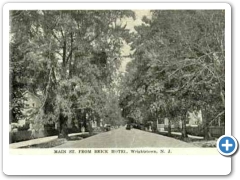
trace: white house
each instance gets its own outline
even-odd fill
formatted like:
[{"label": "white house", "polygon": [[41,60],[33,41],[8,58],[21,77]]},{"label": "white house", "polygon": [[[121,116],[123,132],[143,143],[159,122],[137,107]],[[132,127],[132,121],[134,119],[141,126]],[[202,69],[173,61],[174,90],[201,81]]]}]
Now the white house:
[{"label": "white house", "polygon": [[203,120],[202,119],[202,111],[201,110],[197,111],[195,110],[192,112],[188,112],[187,116],[189,121],[189,123],[187,124],[192,125],[198,125],[202,124]]}]

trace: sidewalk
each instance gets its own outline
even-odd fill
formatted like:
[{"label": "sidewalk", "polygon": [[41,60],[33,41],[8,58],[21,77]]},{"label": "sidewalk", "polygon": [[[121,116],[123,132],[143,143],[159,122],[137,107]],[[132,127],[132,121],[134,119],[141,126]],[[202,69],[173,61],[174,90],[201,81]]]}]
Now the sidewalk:
[{"label": "sidewalk", "polygon": [[[31,146],[33,145],[45,143],[50,142],[54,140],[58,139],[58,136],[51,136],[47,137],[41,138],[29,140],[28,141],[24,141],[16,143],[13,143],[9,145],[9,148],[14,149],[23,147],[27,146]],[[74,133],[67,135],[70,137],[79,135],[88,134],[88,132],[83,132],[85,133]]]},{"label": "sidewalk", "polygon": [[[196,139],[200,139],[198,140],[203,139],[204,139],[204,137],[198,136],[188,135],[189,138]],[[183,134],[180,132],[171,132],[171,134],[180,136]],[[167,133],[168,133],[168,131],[162,131],[160,132]]]}]

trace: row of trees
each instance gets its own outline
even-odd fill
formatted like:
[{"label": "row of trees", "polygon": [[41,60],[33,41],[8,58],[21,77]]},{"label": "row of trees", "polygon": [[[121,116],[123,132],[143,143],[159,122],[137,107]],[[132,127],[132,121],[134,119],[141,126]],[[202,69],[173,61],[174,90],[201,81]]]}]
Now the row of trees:
[{"label": "row of trees", "polygon": [[122,89],[120,99],[120,105],[123,110],[123,116],[133,118],[141,122],[146,122],[150,120],[160,122],[166,117],[171,121],[183,120],[183,136],[186,136],[186,119],[187,111],[201,110],[203,115],[203,127],[205,131],[205,138],[209,138],[208,126],[212,124],[217,120],[225,121],[224,115],[225,111],[225,35],[225,12],[220,10],[191,10],[187,11],[175,10],[164,10],[160,11],[152,11],[152,19],[143,18],[144,23],[134,29],[138,32],[134,36],[131,46],[133,53],[133,60],[128,64],[127,71],[122,81]]},{"label": "row of trees", "polygon": [[[134,17],[134,11],[83,11],[79,10],[69,11],[38,11],[10,11],[10,88],[10,121],[13,122],[23,118],[24,100],[26,91],[30,92],[40,99],[42,105],[29,116],[36,130],[43,124],[58,123],[59,135],[64,135],[63,129],[77,119],[87,123],[87,119],[97,120],[104,119],[106,123],[117,124],[122,124],[121,114],[124,118],[135,119],[143,123],[150,120],[159,122],[166,117],[171,121],[183,120],[183,136],[186,136],[185,128],[187,111],[202,110],[206,138],[208,138],[208,126],[220,120],[224,123],[225,103],[225,28],[225,12],[218,10],[200,10],[192,11],[170,10],[152,11],[152,19],[142,18],[143,24],[135,28],[136,33],[130,33],[126,28],[126,24],[121,24],[121,18]],[[121,49],[124,41],[131,44],[132,52],[132,61],[128,64],[126,73],[120,78],[118,71],[121,61]]]},{"label": "row of trees", "polygon": [[80,119],[86,123],[86,118],[99,120],[104,119],[106,123],[121,124],[121,114],[118,105],[118,99],[115,91],[112,91],[115,85],[114,80],[121,61],[121,49],[123,41],[128,41],[130,37],[125,25],[121,24],[121,18],[131,17],[134,18],[134,12],[130,11],[83,11],[79,10],[69,11],[49,11],[36,10],[32,11],[11,11],[10,14],[10,83],[11,87],[10,96],[10,122],[15,122],[23,118],[23,113],[25,99],[23,94],[27,91],[32,93],[41,100],[41,106],[28,117],[36,130],[44,124],[58,123],[59,131],[59,136],[65,136],[64,128],[73,122],[72,119]]}]

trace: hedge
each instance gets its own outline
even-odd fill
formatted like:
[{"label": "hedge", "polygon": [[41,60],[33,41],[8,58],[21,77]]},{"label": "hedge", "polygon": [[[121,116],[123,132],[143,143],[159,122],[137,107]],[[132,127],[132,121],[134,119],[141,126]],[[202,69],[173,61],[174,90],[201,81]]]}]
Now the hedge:
[{"label": "hedge", "polygon": [[35,132],[33,135],[32,131],[21,131],[13,132],[9,132],[9,143],[13,143],[23,141],[39,138],[50,136],[53,136],[58,134],[58,131],[54,129],[50,130],[52,131],[48,130],[44,130],[43,132],[43,130],[39,132]]}]

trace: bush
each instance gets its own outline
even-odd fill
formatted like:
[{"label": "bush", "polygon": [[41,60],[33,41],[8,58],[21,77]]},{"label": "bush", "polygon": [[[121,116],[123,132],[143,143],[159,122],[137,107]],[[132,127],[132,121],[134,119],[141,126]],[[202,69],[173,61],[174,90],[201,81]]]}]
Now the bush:
[{"label": "bush", "polygon": [[186,129],[187,134],[195,136],[204,136],[204,130],[202,126],[193,127],[189,126],[187,126]]},{"label": "bush", "polygon": [[58,130],[54,129],[45,129],[44,131],[44,135],[45,137],[58,135]]},{"label": "bush", "polygon": [[18,131],[27,131],[30,127],[30,125],[29,124],[25,124],[22,126],[18,126],[17,130],[18,128]]},{"label": "bush", "polygon": [[80,133],[81,132],[80,128],[78,128],[75,126],[71,127],[73,128],[68,128],[68,134],[75,133]]},{"label": "bush", "polygon": [[9,135],[9,143],[13,143],[23,141],[30,140],[31,138],[31,136],[32,132],[30,131],[19,131],[17,132],[10,132]]},{"label": "bush", "polygon": [[9,143],[12,143],[24,141],[33,139],[45,137],[57,135],[58,133],[58,131],[54,129],[46,129],[38,132],[34,132],[32,135],[32,131],[18,131],[14,132],[14,131],[9,132]]},{"label": "bush", "polygon": [[[174,126],[174,128],[172,125],[171,130],[173,132],[181,132],[182,131],[181,128],[177,127]],[[165,125],[164,127],[164,131],[168,131],[168,126]]]}]

